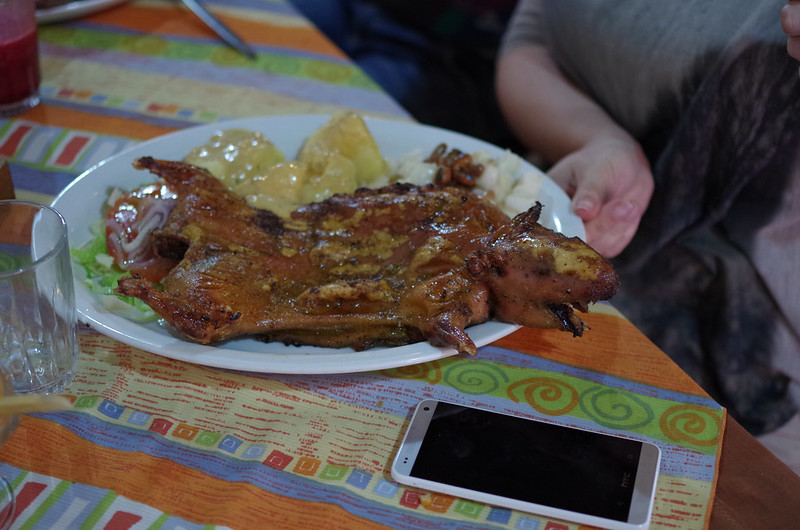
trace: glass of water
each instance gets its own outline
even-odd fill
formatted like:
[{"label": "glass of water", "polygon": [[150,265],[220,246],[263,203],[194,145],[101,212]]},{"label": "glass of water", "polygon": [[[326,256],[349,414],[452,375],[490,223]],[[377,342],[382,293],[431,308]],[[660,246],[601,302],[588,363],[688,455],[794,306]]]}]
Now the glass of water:
[{"label": "glass of water", "polygon": [[55,209],[42,204],[17,200],[0,200],[0,371],[9,374],[15,393],[61,393],[72,379],[78,354],[74,294],[66,221]]},{"label": "glass of water", "polygon": [[[0,475],[0,530],[6,530],[11,527],[15,517],[16,499],[12,486],[5,476]],[[9,414],[7,415],[0,415],[0,445],[2,445],[15,430],[19,422],[19,414]],[[9,396],[14,395],[14,391],[12,386],[10,377],[0,369],[0,395]]]}]

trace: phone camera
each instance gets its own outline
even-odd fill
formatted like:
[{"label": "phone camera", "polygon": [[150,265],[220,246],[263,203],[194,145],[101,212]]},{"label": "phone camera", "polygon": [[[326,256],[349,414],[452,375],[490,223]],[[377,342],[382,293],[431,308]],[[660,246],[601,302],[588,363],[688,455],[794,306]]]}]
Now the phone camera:
[{"label": "phone camera", "polygon": [[430,409],[430,407],[426,406],[424,407],[423,408],[424,411],[429,411]]}]

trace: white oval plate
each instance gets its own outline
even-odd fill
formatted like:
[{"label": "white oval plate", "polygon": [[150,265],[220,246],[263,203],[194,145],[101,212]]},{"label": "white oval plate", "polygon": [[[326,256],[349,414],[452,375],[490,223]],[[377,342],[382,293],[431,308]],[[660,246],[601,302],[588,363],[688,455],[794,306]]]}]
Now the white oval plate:
[{"label": "white oval plate", "polygon": [[[424,342],[389,348],[379,348],[358,352],[351,349],[287,346],[281,343],[267,343],[249,338],[234,339],[217,345],[201,345],[181,338],[167,325],[155,323],[141,324],[112,313],[76,277],[76,303],[80,319],[102,333],[135,347],[166,357],[207,366],[252,372],[310,374],[360,372],[411,365],[455,355],[455,350],[435,347]],[[240,119],[189,128],[143,142],[100,163],[79,176],[55,198],[52,205],[63,214],[68,224],[71,245],[78,246],[91,239],[90,225],[102,216],[103,207],[111,188],[132,189],[155,180],[150,173],[133,169],[132,162],[142,156],[176,160],[182,160],[192,148],[205,143],[216,132],[223,129],[243,129],[261,132],[283,152],[287,159],[293,158],[306,138],[331,118],[327,115],[289,115]],[[407,122],[367,117],[365,121],[385,157],[396,158],[414,151],[428,152],[441,142],[466,152],[487,151],[494,156],[502,155],[502,149],[477,139],[447,130]],[[568,196],[550,179],[545,177],[540,200],[544,206],[540,223],[570,236],[585,237],[582,221],[572,212]],[[491,321],[468,328],[469,335],[478,346],[488,344],[516,330],[519,326]],[[524,170],[538,171],[533,165],[523,162]]]}]

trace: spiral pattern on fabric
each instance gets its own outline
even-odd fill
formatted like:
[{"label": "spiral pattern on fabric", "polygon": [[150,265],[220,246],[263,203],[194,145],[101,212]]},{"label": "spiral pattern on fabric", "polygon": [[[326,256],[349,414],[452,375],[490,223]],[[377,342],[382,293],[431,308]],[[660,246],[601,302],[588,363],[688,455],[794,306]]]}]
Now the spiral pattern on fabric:
[{"label": "spiral pattern on fabric", "polygon": [[464,393],[473,395],[490,393],[496,390],[508,381],[508,376],[499,368],[491,364],[476,361],[476,362],[456,364],[444,372],[444,382],[456,389]]},{"label": "spiral pattern on fabric", "polygon": [[442,379],[442,372],[441,367],[438,361],[432,361],[430,362],[399,367],[380,371],[381,374],[395,379],[418,380],[425,381],[431,384],[438,384]]},{"label": "spiral pattern on fabric", "polygon": [[520,399],[513,393],[522,387],[525,402],[541,413],[554,416],[567,414],[578,404],[579,395],[575,388],[558,379],[546,377],[535,377],[517,381],[508,387],[507,392],[509,398],[518,403]]},{"label": "spiral pattern on fabric", "polygon": [[666,437],[678,443],[688,443],[702,447],[709,447],[714,446],[718,443],[721,430],[721,418],[708,408],[690,404],[678,404],[667,409],[660,417],[660,427]]},{"label": "spiral pattern on fabric", "polygon": [[581,408],[586,415],[597,423],[610,428],[627,430],[640,428],[652,422],[655,416],[651,407],[644,401],[631,393],[615,389],[596,386],[588,389],[581,394],[580,399]]}]

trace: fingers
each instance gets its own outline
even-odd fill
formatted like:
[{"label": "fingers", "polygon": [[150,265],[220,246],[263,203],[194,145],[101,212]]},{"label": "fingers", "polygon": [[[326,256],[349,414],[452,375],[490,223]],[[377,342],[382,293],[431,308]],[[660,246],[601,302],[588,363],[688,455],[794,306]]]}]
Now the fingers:
[{"label": "fingers", "polygon": [[599,142],[569,155],[557,163],[548,173],[572,198],[573,211],[583,220],[587,231],[586,240],[592,247],[605,257],[615,257],[626,247],[633,237],[652,196],[654,183],[649,164],[637,144],[609,140]]},{"label": "fingers", "polygon": [[784,5],[781,11],[781,26],[788,37],[787,42],[787,51],[790,56],[796,60],[800,60],[800,0],[792,0]]},{"label": "fingers", "polygon": [[594,218],[599,214],[607,190],[602,178],[587,179],[585,175],[592,173],[579,157],[572,156],[564,159],[551,168],[548,174],[572,199],[573,211],[585,222]]},{"label": "fingers", "polygon": [[578,216],[585,222],[589,221],[595,218],[599,215],[601,206],[600,197],[595,194],[584,193],[584,194],[572,200],[573,209]]},{"label": "fingers", "polygon": [[621,199],[607,204],[595,218],[585,222],[587,243],[603,256],[609,258],[617,256],[632,240],[637,230],[644,208],[639,204],[626,199]]},{"label": "fingers", "polygon": [[[643,169],[640,177],[628,182],[628,186],[615,196],[599,207],[597,213],[590,217],[583,217],[580,212],[576,212],[584,221],[587,233],[586,240],[595,250],[605,257],[609,258],[617,256],[630,242],[634,236],[652,195],[653,189],[653,181],[649,171]],[[580,203],[583,199],[579,198],[576,203]]]},{"label": "fingers", "polygon": [[585,224],[586,234],[585,242],[602,256],[608,259],[618,256],[630,243],[635,235],[639,223],[610,223],[608,219],[604,218],[598,218]]},{"label": "fingers", "polygon": [[785,5],[784,5],[781,11],[781,26],[786,34],[791,37],[796,36],[800,36],[800,0],[792,0]]},{"label": "fingers", "polygon": [[588,178],[577,189],[573,195],[573,209],[585,222],[593,220],[602,215],[614,223],[625,223],[638,222],[650,200],[652,194],[653,184],[649,169],[642,167],[640,175],[628,175],[624,178],[609,174],[608,178],[601,174],[598,178]]}]

